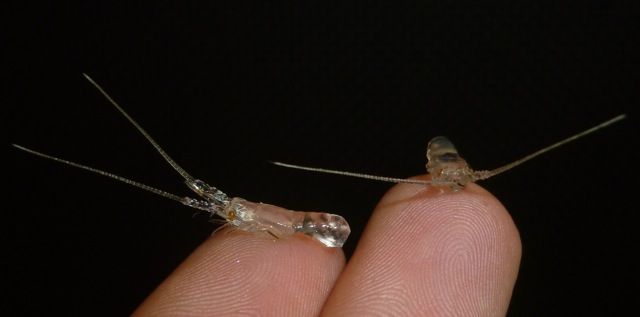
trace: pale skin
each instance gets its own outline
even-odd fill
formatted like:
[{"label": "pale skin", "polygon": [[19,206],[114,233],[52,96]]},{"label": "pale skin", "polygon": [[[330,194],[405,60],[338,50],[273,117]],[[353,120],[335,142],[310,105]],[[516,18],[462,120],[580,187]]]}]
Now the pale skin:
[{"label": "pale skin", "polygon": [[277,316],[502,316],[506,314],[520,263],[521,245],[518,232],[508,212],[496,198],[476,184],[470,183],[462,191],[454,192],[412,184],[397,184],[386,193],[375,209],[351,259],[347,264],[342,249],[325,247],[316,241],[302,235],[276,240],[268,236],[224,229],[215,233],[193,252],[135,311],[134,316],[217,316],[240,315]]}]

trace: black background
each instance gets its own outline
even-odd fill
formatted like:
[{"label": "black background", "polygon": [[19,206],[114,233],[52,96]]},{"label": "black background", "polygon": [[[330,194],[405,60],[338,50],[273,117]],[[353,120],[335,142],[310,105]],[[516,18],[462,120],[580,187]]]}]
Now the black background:
[{"label": "black background", "polygon": [[[8,61],[8,143],[13,143],[100,168],[182,195],[190,193],[179,177],[80,74],[86,71],[120,102],[186,170],[230,194],[300,210],[321,210],[339,213],[349,219],[353,232],[344,250],[350,256],[375,204],[390,184],[282,169],[266,163],[272,160],[400,177],[424,173],[426,142],[435,135],[448,135],[472,166],[482,170],[499,166],[621,113],[629,113],[629,119],[483,183],[510,211],[521,233],[523,257],[509,316],[608,315],[637,308],[638,240],[638,208],[631,205],[638,178],[637,119],[633,108],[638,105],[637,25],[631,5],[616,1],[549,3],[534,1],[482,3],[453,1],[369,2],[362,4],[309,1],[294,4],[268,3],[158,1],[151,4],[42,3],[26,9],[27,15],[15,23],[6,50],[18,54]],[[2,308],[23,314],[61,312],[80,315],[97,308],[100,315],[128,314],[215,228],[184,206],[95,175],[28,155],[7,146],[9,179],[4,215],[8,226],[5,278],[11,291]]]}]

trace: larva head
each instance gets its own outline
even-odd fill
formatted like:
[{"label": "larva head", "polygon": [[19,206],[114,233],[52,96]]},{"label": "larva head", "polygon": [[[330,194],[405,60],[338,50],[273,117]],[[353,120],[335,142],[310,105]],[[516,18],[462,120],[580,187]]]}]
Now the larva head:
[{"label": "larva head", "polygon": [[450,183],[453,189],[458,189],[470,182],[474,182],[473,172],[464,159],[459,154],[453,143],[448,138],[441,136],[432,138],[427,147],[427,171],[431,176],[433,181],[437,182]]},{"label": "larva head", "polygon": [[[251,225],[255,219],[255,212],[257,204],[238,197],[234,197],[225,207],[218,215],[223,218],[229,223],[237,227]],[[240,228],[245,230],[248,228]]]},{"label": "larva head", "polygon": [[217,205],[226,206],[230,200],[226,194],[214,187],[209,185],[203,181],[196,179],[192,180],[186,180],[185,183],[188,187],[200,196]]}]

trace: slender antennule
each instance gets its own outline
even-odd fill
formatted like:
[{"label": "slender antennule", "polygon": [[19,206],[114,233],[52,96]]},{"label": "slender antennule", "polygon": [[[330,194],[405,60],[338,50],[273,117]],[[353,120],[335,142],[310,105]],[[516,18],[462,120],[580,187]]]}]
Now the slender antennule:
[{"label": "slender antennule", "polygon": [[436,184],[432,181],[405,179],[388,177],[366,174],[358,173],[335,170],[320,168],[310,167],[290,164],[279,162],[273,161],[269,162],[275,165],[290,168],[309,171],[323,173],[340,175],[373,180],[386,182],[397,183],[405,183],[414,184],[429,185]]},{"label": "slender antennule", "polygon": [[621,114],[598,125],[584,131],[576,134],[533,153],[513,162],[493,170],[476,171],[473,176],[477,180],[483,180],[493,176],[497,175],[513,168],[544,153],[580,138],[603,128],[622,120],[626,118],[626,114]]},{"label": "slender antennule", "polygon": [[[625,114],[621,114],[600,124],[535,152],[523,158],[511,163],[493,170],[487,170],[473,171],[468,168],[461,170],[459,167],[454,169],[448,168],[446,172],[446,177],[442,176],[443,171],[436,172],[431,181],[406,179],[380,176],[336,170],[296,165],[279,162],[271,162],[272,164],[284,167],[315,172],[332,174],[395,183],[403,183],[418,184],[438,186],[449,186],[456,188],[467,183],[485,179],[500,174],[540,155],[582,137],[627,118]],[[430,164],[432,159],[427,152]],[[433,174],[433,170],[428,171]],[[462,180],[462,176],[467,177]],[[449,146],[454,147],[451,143]],[[466,167],[466,162],[463,161]]]},{"label": "slender antennule", "polygon": [[[108,172],[56,157],[39,152],[16,144],[11,145],[25,152],[61,163],[102,175],[122,182],[144,190],[161,196],[181,203],[198,209],[204,210],[210,213],[212,212],[211,207],[205,202],[186,197],[181,197],[153,187]],[[199,202],[202,204],[195,204]]]},{"label": "slender antennule", "polygon": [[139,132],[151,143],[159,153],[172,167],[175,170],[188,182],[195,180],[194,178],[175,162],[160,146],[133,118],[129,116],[127,112],[122,109],[118,104],[105,90],[90,77],[87,74],[83,73],[83,75],[94,87],[98,89],[101,93],[117,110],[124,115],[127,120],[134,125]]}]

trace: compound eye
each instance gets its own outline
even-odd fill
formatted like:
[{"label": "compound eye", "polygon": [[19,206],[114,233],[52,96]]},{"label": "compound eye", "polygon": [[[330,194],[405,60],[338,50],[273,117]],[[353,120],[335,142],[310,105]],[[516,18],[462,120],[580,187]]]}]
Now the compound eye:
[{"label": "compound eye", "polygon": [[236,215],[237,216],[235,211],[234,210],[230,210],[227,214],[227,220],[229,221],[233,221],[236,219]]},{"label": "compound eye", "polygon": [[437,136],[429,142],[427,150],[427,169],[429,173],[438,175],[445,168],[449,169],[454,168],[459,169],[463,169],[467,167],[467,163],[459,154],[453,143],[448,138],[441,136]]},{"label": "compound eye", "polygon": [[429,143],[427,149],[427,158],[429,162],[452,163],[459,161],[461,159],[454,145],[448,138],[441,136],[437,136],[432,139]]}]

